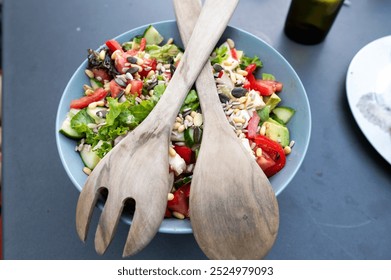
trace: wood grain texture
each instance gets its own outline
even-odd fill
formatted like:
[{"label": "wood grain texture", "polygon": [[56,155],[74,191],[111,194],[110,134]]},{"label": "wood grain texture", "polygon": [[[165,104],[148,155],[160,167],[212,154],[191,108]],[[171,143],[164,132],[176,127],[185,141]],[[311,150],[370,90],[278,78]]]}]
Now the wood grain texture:
[{"label": "wood grain texture", "polygon": [[123,256],[133,255],[143,249],[155,235],[164,217],[167,201],[167,195],[172,186],[169,172],[168,155],[168,150],[172,125],[187,93],[193,84],[226,26],[229,19],[236,5],[236,1],[230,0],[217,1],[207,0],[186,50],[163,96],[148,117],[134,130],[130,133],[101,160],[88,178],[78,200],[76,212],[76,226],[79,238],[85,241],[93,209],[96,203],[100,190],[105,187],[108,191],[108,197],[99,221],[95,236],[95,247],[98,254],[103,254],[112,240],[126,200],[130,198],[134,199],[136,206],[134,216],[124,249]]},{"label": "wood grain texture", "polygon": [[[204,129],[201,147],[193,177],[190,196],[190,218],[195,237],[200,247],[207,256],[212,259],[259,259],[264,257],[274,244],[277,235],[279,224],[279,214],[277,200],[267,177],[247,152],[231,128],[221,107],[212,73],[212,68],[208,62],[201,72],[196,82],[197,91],[200,99],[204,122]],[[177,20],[182,40],[186,46],[201,8],[200,0],[174,0]]]}]

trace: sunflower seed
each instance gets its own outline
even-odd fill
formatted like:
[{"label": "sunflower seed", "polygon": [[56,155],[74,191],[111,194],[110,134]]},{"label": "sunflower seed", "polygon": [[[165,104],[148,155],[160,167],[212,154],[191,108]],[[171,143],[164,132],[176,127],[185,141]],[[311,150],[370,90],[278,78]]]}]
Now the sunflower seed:
[{"label": "sunflower seed", "polygon": [[127,56],[127,60],[129,63],[136,64],[138,60],[137,58],[133,56],[129,56],[128,58]]},{"label": "sunflower seed", "polygon": [[223,67],[220,65],[216,63],[216,64],[213,65],[213,69],[217,72],[219,72],[223,70]]},{"label": "sunflower seed", "polygon": [[234,97],[238,98],[242,97],[246,95],[247,91],[245,88],[240,87],[236,87],[232,89],[231,93]]},{"label": "sunflower seed", "polygon": [[229,97],[223,94],[218,94],[218,96],[220,100],[221,103],[224,103],[230,100]]},{"label": "sunflower seed", "polygon": [[139,67],[135,66],[131,67],[125,72],[132,74],[137,73],[139,71]]},{"label": "sunflower seed", "polygon": [[123,87],[127,87],[125,86],[127,85],[121,78],[117,77],[114,79],[117,84]]}]

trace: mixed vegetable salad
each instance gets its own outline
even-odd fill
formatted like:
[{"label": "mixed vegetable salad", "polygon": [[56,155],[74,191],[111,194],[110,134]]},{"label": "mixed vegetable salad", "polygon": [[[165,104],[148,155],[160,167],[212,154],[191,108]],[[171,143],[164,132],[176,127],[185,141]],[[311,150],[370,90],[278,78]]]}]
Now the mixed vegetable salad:
[{"label": "mixed vegetable salad", "polygon": [[[170,39],[165,42],[163,37],[153,26],[149,26],[143,34],[121,44],[115,40],[110,40],[98,51],[88,50],[88,66],[85,71],[90,83],[83,86],[83,96],[71,102],[69,111],[60,130],[62,134],[77,141],[75,149],[80,155],[85,166],[83,170],[88,176],[103,157],[131,131],[145,119],[157,103],[164,92],[183,54],[183,50]],[[210,58],[220,101],[229,122],[244,146],[269,178],[285,167],[286,157],[290,152],[294,142],[290,140],[289,130],[286,125],[295,113],[294,109],[280,105],[281,99],[278,95],[284,87],[271,73],[257,73],[263,67],[262,62],[257,56],[249,57],[242,51],[237,49],[232,39],[228,40],[215,49]],[[170,172],[175,173],[175,181],[168,199],[166,217],[175,217],[181,219],[189,217],[189,199],[192,175],[202,138],[203,120],[196,89],[191,89],[186,98],[173,126],[169,151]]]}]

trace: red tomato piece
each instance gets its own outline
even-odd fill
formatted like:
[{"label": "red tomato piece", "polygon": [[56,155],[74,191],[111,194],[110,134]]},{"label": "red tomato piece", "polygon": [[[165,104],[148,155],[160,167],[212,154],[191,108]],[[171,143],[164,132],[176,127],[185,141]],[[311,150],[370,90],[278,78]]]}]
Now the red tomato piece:
[{"label": "red tomato piece", "polygon": [[81,99],[73,100],[71,101],[70,108],[78,109],[82,109],[88,106],[90,103],[98,101],[106,97],[107,93],[107,91],[102,88],[98,88],[90,95],[79,98]]},{"label": "red tomato piece", "polygon": [[115,64],[114,62],[115,67],[120,73],[124,74],[124,70],[129,67],[126,64],[128,63],[127,58],[127,57],[126,53],[121,53],[123,54],[118,54],[115,59]]},{"label": "red tomato piece", "polygon": [[150,59],[144,58],[143,60],[144,62],[142,66],[143,70],[139,72],[140,76],[142,77],[146,77],[151,70],[156,70],[157,63],[156,59]]},{"label": "red tomato piece", "polygon": [[261,80],[264,84],[269,85],[272,87],[274,92],[278,92],[282,91],[283,85],[282,83],[277,81],[271,80]]},{"label": "red tomato piece", "polygon": [[256,65],[255,64],[251,64],[246,67],[246,71],[248,72],[247,79],[248,83],[246,84],[245,82],[246,88],[252,89],[258,91],[261,95],[265,96],[269,96],[273,94],[275,92],[279,92],[281,91],[283,86],[282,83],[276,81],[266,80],[256,79],[253,73],[256,69]]},{"label": "red tomato piece", "polygon": [[179,188],[173,193],[174,197],[172,200],[168,201],[167,206],[168,209],[182,214],[186,217],[189,217],[189,200],[190,188],[190,184],[186,184]]},{"label": "red tomato piece", "polygon": [[111,97],[115,98],[119,95],[122,90],[125,90],[114,81],[116,80],[111,80],[109,84],[110,87]]},{"label": "red tomato piece", "polygon": [[146,46],[146,39],[144,38],[142,38],[140,44],[140,51],[144,51]]},{"label": "red tomato piece", "polygon": [[111,40],[106,41],[106,43],[105,43],[107,47],[108,47],[111,52],[113,52],[117,50],[121,50],[122,52],[122,47],[120,43],[113,39]]},{"label": "red tomato piece", "polygon": [[[277,173],[278,172],[285,166],[286,162],[286,157],[283,149],[280,144],[262,135],[256,135],[256,137],[252,139],[256,143],[257,147],[261,148],[262,149],[262,153],[265,158],[268,156],[269,157],[275,162],[275,164],[264,169],[263,170],[266,176],[270,177]],[[257,159],[258,165],[259,163]]]},{"label": "red tomato piece", "polygon": [[142,93],[143,83],[141,80],[132,80],[130,81],[131,87],[130,93],[133,94],[137,94],[139,97]]},{"label": "red tomato piece", "polygon": [[108,80],[110,80],[111,77],[110,76],[107,72],[107,71],[103,69],[93,68],[92,71],[94,73],[94,77],[101,81]]},{"label": "red tomato piece", "polygon": [[166,211],[164,216],[165,218],[169,218],[173,216],[172,215],[171,211],[167,208],[166,207]]},{"label": "red tomato piece", "polygon": [[129,49],[131,50],[126,51],[126,55],[127,54],[131,56],[136,56],[138,54],[138,50],[133,49]]},{"label": "red tomato piece", "polygon": [[246,68],[245,70],[249,73],[247,74],[252,74],[256,69],[257,65],[256,67],[256,64],[249,64]]},{"label": "red tomato piece", "polygon": [[184,159],[186,163],[186,164],[190,164],[192,162],[192,158],[193,152],[189,147],[185,146],[180,146],[174,145],[174,149],[180,157]]},{"label": "red tomato piece", "polygon": [[276,162],[272,159],[271,158],[267,153],[263,152],[263,153],[261,157],[257,157],[256,161],[263,171],[264,171],[270,168],[276,164]]},{"label": "red tomato piece", "polygon": [[251,85],[252,83],[252,88],[257,91],[263,96],[268,96],[272,95],[275,91],[273,87],[274,86],[269,83],[268,82],[270,81],[265,81],[267,82],[266,84],[264,80],[256,79],[254,79],[253,83],[250,82]]},{"label": "red tomato piece", "polygon": [[238,57],[237,52],[235,48],[233,48],[229,51],[231,51],[231,55],[233,59],[238,60]]},{"label": "red tomato piece", "polygon": [[260,120],[260,118],[256,111],[255,112],[254,110],[253,115],[250,119],[248,123],[248,128],[247,126],[248,131],[247,136],[250,138],[254,138],[256,135],[258,127]]}]

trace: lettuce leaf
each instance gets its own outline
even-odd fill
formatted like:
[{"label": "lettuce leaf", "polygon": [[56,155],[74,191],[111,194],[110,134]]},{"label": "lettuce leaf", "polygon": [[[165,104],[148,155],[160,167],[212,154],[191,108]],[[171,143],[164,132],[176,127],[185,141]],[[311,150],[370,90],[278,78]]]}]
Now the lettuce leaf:
[{"label": "lettuce leaf", "polygon": [[173,57],[175,57],[180,51],[180,50],[176,45],[172,44],[167,44],[162,46],[152,45],[147,45],[146,48],[147,53],[153,58],[160,60],[162,60],[166,62]]},{"label": "lettuce leaf", "polygon": [[211,61],[212,65],[218,63],[216,64],[220,64],[229,57],[228,48],[226,44],[224,44],[219,47],[216,48],[214,52],[214,57],[213,55]]},{"label": "lettuce leaf", "polygon": [[187,108],[191,108],[192,111],[194,111],[198,109],[200,105],[197,93],[194,89],[191,89],[187,95],[182,106],[180,111],[182,112],[183,110]]}]

